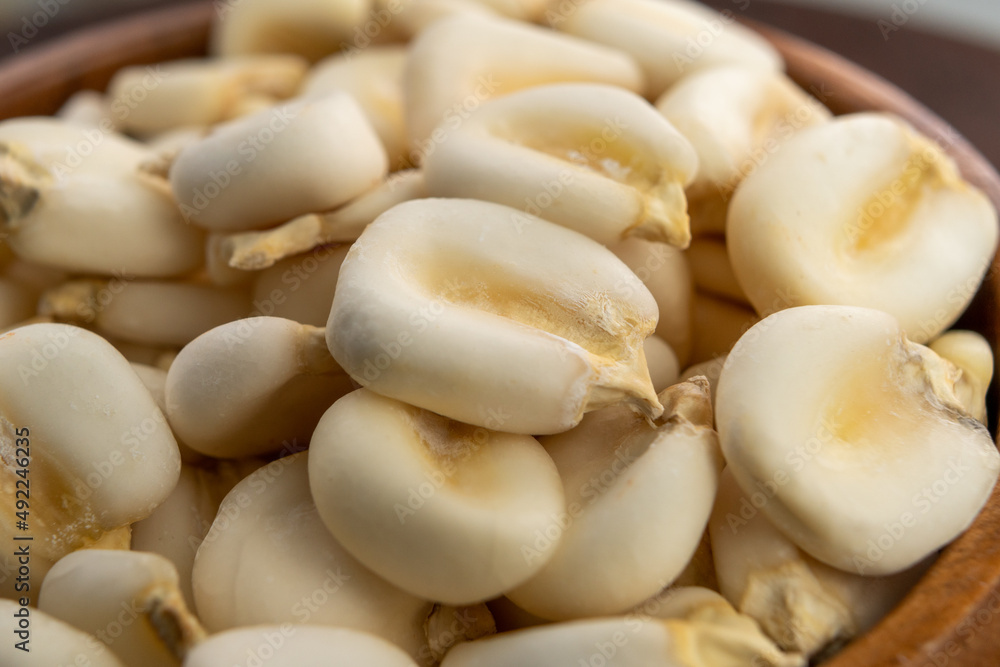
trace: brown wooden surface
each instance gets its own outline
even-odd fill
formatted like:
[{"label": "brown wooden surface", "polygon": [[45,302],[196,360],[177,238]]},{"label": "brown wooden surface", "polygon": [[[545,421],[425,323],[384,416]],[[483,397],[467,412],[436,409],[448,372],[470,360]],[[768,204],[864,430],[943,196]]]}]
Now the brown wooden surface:
[{"label": "brown wooden surface", "polygon": [[191,0],[58,0],[51,2],[44,0],[0,0],[0,57],[31,50],[47,42],[61,37],[86,25],[115,19],[162,7],[180,5]]},{"label": "brown wooden surface", "polygon": [[728,9],[739,19],[756,20],[800,36],[835,52],[892,82],[918,99],[969,139],[995,166],[1000,167],[1000,50],[986,48],[956,39],[919,30],[912,21],[902,24],[899,30],[883,33],[876,20],[766,0],[700,0],[706,4],[721,10]]},{"label": "brown wooden surface", "polygon": [[116,70],[126,65],[151,63],[204,53],[212,7],[204,2],[185,4],[108,22],[97,28],[87,28],[0,61],[0,118],[53,113],[72,92],[82,89],[102,90]]},{"label": "brown wooden surface", "polygon": [[[1000,485],[971,529],[946,549],[935,566],[905,600],[872,631],[850,644],[825,665],[832,667],[882,666],[995,667],[1000,664]],[[888,110],[908,119],[912,124],[937,141],[956,159],[965,177],[983,190],[1000,208],[1000,178],[990,163],[958,132],[909,95],[870,72],[808,42],[760,24],[753,25],[780,48],[788,64],[788,74],[802,86],[817,92],[836,114],[867,110]],[[995,258],[988,277],[961,325],[981,331],[998,348],[1000,329],[1000,260]],[[995,425],[999,409],[995,389],[989,403]]]},{"label": "brown wooden surface", "polygon": [[[907,599],[872,632],[859,639],[827,663],[830,667],[856,667],[882,665],[956,667],[999,665],[1000,626],[1000,489],[971,529],[945,550],[939,561]],[[200,2],[112,23],[100,30],[88,30],[0,62],[0,117],[53,112],[70,93],[80,88],[102,88],[117,67],[202,54],[212,5]],[[984,159],[946,125],[912,99],[881,80],[832,55],[793,38],[769,30],[768,35],[780,48],[789,62],[789,73],[807,87],[825,90],[826,103],[841,112],[869,109],[889,109],[904,116],[928,134],[939,138],[960,163],[967,178],[989,193],[1000,206],[1000,181]],[[979,296],[971,322],[997,345],[996,303],[1000,302],[1000,272],[996,264]]]}]

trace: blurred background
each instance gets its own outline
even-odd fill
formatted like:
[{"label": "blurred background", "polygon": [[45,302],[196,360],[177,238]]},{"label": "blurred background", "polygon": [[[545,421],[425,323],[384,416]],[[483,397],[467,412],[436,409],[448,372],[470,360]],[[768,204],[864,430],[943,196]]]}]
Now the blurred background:
[{"label": "blurred background", "polygon": [[[886,19],[891,23],[894,10],[898,8],[902,15],[911,17],[906,26],[951,36],[959,40],[975,42],[994,49],[1000,49],[1000,4],[995,0],[785,0],[782,4],[807,8],[829,10],[872,20]],[[746,6],[745,0],[741,0],[734,5]],[[890,37],[896,31],[889,31]]]},{"label": "blurred background", "polygon": [[704,0],[704,4],[723,10],[730,9],[735,15],[768,23],[811,40],[879,74],[914,96],[965,135],[994,165],[1000,167],[1000,4],[997,0],[784,0],[780,2],[760,0]]},{"label": "blurred background", "polygon": [[[835,51],[894,82],[931,108],[972,141],[994,164],[1000,166],[1000,32],[1000,2],[996,0],[732,0],[703,0],[704,4],[733,12],[736,17],[762,21],[802,36]],[[44,47],[46,42],[84,25],[156,7],[195,1],[209,3],[213,0],[0,0],[0,63],[23,52]]]}]

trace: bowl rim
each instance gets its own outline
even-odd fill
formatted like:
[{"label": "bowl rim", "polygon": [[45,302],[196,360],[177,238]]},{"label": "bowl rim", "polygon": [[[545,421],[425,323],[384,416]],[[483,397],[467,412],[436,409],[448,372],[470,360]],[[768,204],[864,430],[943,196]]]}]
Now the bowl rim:
[{"label": "bowl rim", "polygon": [[[206,54],[215,1],[211,2],[190,2],[140,12],[80,28],[43,44],[0,59],[0,90],[8,91],[3,99],[0,120],[18,116],[53,114],[70,95],[82,89],[104,90],[112,75],[120,68],[130,65],[156,64],[167,60],[202,56]],[[59,72],[59,81],[39,76],[39,72]]]},{"label": "bowl rim", "polygon": [[[822,665],[826,667],[856,667],[862,665],[926,665],[937,664],[964,665],[995,664],[1000,650],[1000,639],[990,640],[984,630],[1000,612],[1000,483],[970,527],[944,549],[939,558],[902,601],[871,630],[855,639]],[[789,77],[808,90],[816,85],[837,91],[835,98],[823,101],[836,113],[876,110],[894,112],[937,143],[957,164],[964,178],[984,192],[996,208],[1000,210],[1000,174],[959,132],[906,92],[880,76],[812,42],[760,23],[745,22],[767,38],[786,60]],[[994,385],[996,385],[1000,326],[1000,256],[995,256],[978,292],[986,297],[979,305],[986,310],[982,325],[994,350]],[[994,412],[1000,409],[995,400],[991,406]]]},{"label": "bowl rim", "polygon": [[[945,548],[935,564],[902,601],[876,625],[822,664],[826,667],[862,667],[866,665],[937,665],[942,655],[949,665],[995,664],[1000,647],[1000,639],[991,640],[984,629],[1000,611],[1000,485],[995,486],[987,504],[967,531]],[[201,1],[154,9],[86,27],[0,61],[0,90],[5,91],[0,118],[53,113],[73,93],[82,89],[104,90],[113,73],[122,67],[205,55],[215,3]],[[964,177],[983,191],[1000,210],[1000,177],[992,165],[957,131],[922,104],[886,80],[825,48],[770,26],[740,18],[741,22],[765,36],[785,58],[788,75],[804,88],[818,95],[836,113],[869,110],[889,111],[905,118],[916,128],[938,142],[957,163]],[[1000,344],[1000,259],[995,258],[980,290],[987,320],[982,324],[995,351]],[[38,74],[60,72],[58,81]]]}]

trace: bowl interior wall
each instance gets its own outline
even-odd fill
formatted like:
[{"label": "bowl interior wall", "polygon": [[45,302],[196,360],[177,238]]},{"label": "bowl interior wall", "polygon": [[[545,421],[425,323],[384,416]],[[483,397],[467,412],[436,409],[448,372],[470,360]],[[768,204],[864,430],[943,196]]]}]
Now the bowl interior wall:
[{"label": "bowl interior wall", "polygon": [[[940,664],[942,656],[949,665],[993,665],[1000,647],[996,629],[988,627],[1000,605],[1000,487],[970,529],[944,551],[938,561],[904,601],[875,628],[824,664],[834,667]],[[148,64],[204,54],[213,10],[210,4],[200,2],[142,14],[69,35],[53,43],[0,63],[0,118],[54,113],[73,92],[83,89],[103,90],[116,70],[127,65]],[[941,144],[956,159],[965,177],[988,195],[1000,208],[1000,179],[988,162],[948,125],[910,97],[878,77],[825,50],[765,26],[754,25],[784,54],[790,76],[838,114],[867,110],[893,111]],[[1000,294],[1000,264],[995,260],[968,313],[960,320],[960,326],[980,331],[997,349]],[[996,433],[996,415],[1000,411],[995,384],[989,399],[992,433]]]}]

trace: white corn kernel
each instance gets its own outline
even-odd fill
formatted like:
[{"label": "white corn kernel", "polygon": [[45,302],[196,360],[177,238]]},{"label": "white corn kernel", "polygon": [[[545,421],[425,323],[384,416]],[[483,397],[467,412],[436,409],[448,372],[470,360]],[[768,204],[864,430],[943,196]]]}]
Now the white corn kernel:
[{"label": "white corn kernel", "polygon": [[355,30],[361,31],[374,4],[371,0],[284,0],[278,4],[271,0],[242,0],[218,6],[210,38],[210,51],[215,55],[226,57],[263,53],[297,54],[315,61],[345,46],[348,41],[355,39]]},{"label": "white corn kernel", "polygon": [[301,216],[272,229],[258,232],[244,232],[222,236],[217,249],[217,260],[235,268],[250,271],[268,268],[277,261],[295,254],[306,252],[325,244],[355,241],[374,219],[397,204],[427,196],[423,173],[417,170],[408,170],[394,173],[383,183],[334,211]]},{"label": "white corn kernel", "polygon": [[927,348],[908,340],[894,317],[877,310],[847,306],[806,306],[779,311],[751,328],[728,355],[719,383],[716,402],[716,421],[723,453],[740,487],[750,490],[780,476],[784,479],[762,511],[791,541],[815,558],[837,568],[861,574],[882,575],[903,571],[950,541],[968,527],[989,496],[1000,470],[1000,456],[986,428],[968,414],[954,391],[962,371]]},{"label": "white corn kernel", "polygon": [[410,160],[416,166],[442,142],[432,133],[439,124],[462,124],[470,112],[490,98],[541,84],[572,81],[606,83],[641,93],[644,89],[644,78],[636,63],[628,56],[618,51],[534,26],[504,19],[464,14],[441,19],[422,32],[411,44],[404,81],[407,129],[412,149]]},{"label": "white corn kernel", "polygon": [[205,455],[222,458],[236,458],[268,454],[280,450],[285,442],[306,442],[324,411],[339,397],[352,390],[350,380],[329,354],[322,329],[275,317],[255,317],[232,322],[208,331],[183,348],[168,371],[165,389],[166,413],[172,427],[189,447]]},{"label": "white corn kernel", "polygon": [[428,194],[432,196],[477,198],[514,207],[580,232],[606,245],[632,235],[685,248],[691,239],[684,190],[697,170],[697,157],[689,142],[639,96],[615,87],[601,84],[570,83],[538,86],[489,101],[462,123],[440,125],[441,141],[423,162]]},{"label": "white corn kernel", "polygon": [[312,252],[282,260],[273,266],[258,273],[254,285],[254,313],[289,319],[304,324],[320,327],[324,327],[329,317],[341,266],[351,247],[346,245],[334,248],[322,247]]},{"label": "white corn kernel", "polygon": [[249,294],[245,288],[220,288],[192,283],[140,281],[130,276],[108,280],[81,280],[68,282],[43,294],[39,306],[39,314],[54,316],[58,321],[91,326],[103,335],[120,340],[152,346],[183,346],[210,329],[244,317],[249,309]]},{"label": "white corn kernel", "polygon": [[[0,472],[12,508],[16,489],[27,487],[32,499],[28,524],[33,539],[31,573],[40,579],[52,564],[70,551],[93,545],[111,533],[127,538],[127,526],[147,516],[170,495],[180,472],[179,450],[161,412],[126,360],[99,336],[73,326],[58,324],[37,324],[16,329],[0,337],[0,443],[10,454]],[[0,521],[0,530],[6,538],[19,534],[12,511]],[[11,578],[0,591],[3,597],[21,598]],[[17,571],[16,558],[11,551],[0,560],[7,571]],[[26,468],[28,472],[18,475],[17,470]]]},{"label": "white corn kernel", "polygon": [[693,145],[698,155],[699,171],[688,192],[692,232],[724,233],[728,203],[740,181],[781,148],[783,142],[799,130],[830,120],[831,114],[821,103],[799,88],[780,71],[734,65],[719,65],[686,76],[657,100],[656,107]]},{"label": "white corn kernel", "polygon": [[680,574],[700,543],[710,514],[722,461],[713,429],[707,382],[698,379],[669,387],[659,396],[666,409],[655,425],[625,408],[609,408],[587,415],[574,430],[540,440],[559,470],[566,493],[567,509],[562,521],[550,520],[560,536],[550,560],[529,581],[505,593],[518,606],[541,617],[559,620],[602,616],[624,612],[657,592]]},{"label": "white corn kernel", "polygon": [[[608,247],[611,251],[633,271],[655,298],[659,315],[655,333],[669,344],[681,363],[687,363],[692,350],[693,287],[690,266],[683,252],[670,245],[632,237]],[[626,285],[622,285],[626,290],[631,289]]]},{"label": "white corn kernel", "polygon": [[364,110],[371,125],[380,138],[388,156],[391,169],[397,169],[406,163],[407,146],[403,94],[403,75],[408,52],[402,45],[373,46],[357,52],[339,53],[316,64],[303,84],[300,97],[307,99],[317,99],[335,91],[343,91],[352,95]]},{"label": "white corn kernel", "polygon": [[530,545],[565,508],[563,490],[554,463],[532,436],[503,433],[466,425],[363,389],[341,398],[322,417],[310,445],[309,482],[320,515],[331,532],[358,560],[388,581],[417,596],[452,604],[470,604],[498,596],[537,573],[552,554],[552,549],[533,550]]},{"label": "white corn kernel", "polygon": [[121,271],[143,277],[168,277],[194,270],[202,261],[203,233],[184,223],[164,180],[142,172],[140,164],[151,157],[149,150],[119,135],[56,120],[28,118],[0,122],[0,232],[7,234],[5,241],[23,259],[63,270],[106,275]]},{"label": "white corn kernel", "polygon": [[759,508],[768,502],[777,484],[786,482],[785,478],[773,479],[747,493],[740,489],[730,471],[725,470],[720,479],[719,490],[709,525],[720,590],[741,612],[755,619],[769,636],[783,649],[813,656],[832,644],[845,641],[870,629],[907,593],[933,561],[933,557],[898,574],[881,577],[864,576],[835,569],[810,557],[788,540],[768,521]]},{"label": "white corn kernel", "polygon": [[607,667],[727,667],[804,667],[805,661],[801,656],[782,653],[747,620],[732,613],[705,608],[700,618],[697,614],[691,619],[659,619],[637,614],[616,618],[607,618],[560,623],[502,634],[457,646],[446,657],[441,667],[577,667],[581,664],[601,664]]},{"label": "white corn kernel", "polygon": [[387,173],[388,163],[384,148],[357,102],[347,93],[335,92],[321,99],[308,102],[293,102],[219,125],[204,139],[183,149],[170,168],[170,183],[179,206],[186,219],[213,231],[237,231],[271,226],[307,213],[330,210],[376,186]]},{"label": "white corn kernel", "polygon": [[196,618],[186,607],[178,587],[178,575],[170,561],[158,555],[138,552],[85,549],[68,554],[52,567],[43,581],[39,604],[40,610],[99,638],[125,665],[149,667],[177,667],[190,648],[205,638],[205,632]]},{"label": "white corn kernel", "polygon": [[500,205],[470,200],[428,199],[408,202],[392,208],[369,226],[349,252],[342,266],[327,328],[327,342],[334,357],[357,382],[377,392],[464,422],[515,433],[544,434],[564,431],[579,422],[585,412],[625,401],[654,418],[662,411],[650,382],[641,343],[656,327],[656,303],[637,277],[606,248],[578,233]]},{"label": "white corn kernel", "polygon": [[797,305],[834,304],[862,306],[882,310],[898,318],[908,337],[917,343],[931,340],[950,325],[971,301],[998,244],[997,211],[983,194],[961,178],[954,162],[934,143],[894,117],[884,114],[864,113],[844,116],[795,134],[738,187],[730,206],[727,228],[727,247],[737,279],[760,314]]},{"label": "white corn kernel", "polygon": [[633,56],[642,67],[649,83],[648,98],[654,99],[687,74],[727,64],[736,64],[768,70],[779,70],[783,66],[779,54],[763,37],[735,22],[732,12],[720,14],[697,3],[680,0],[590,0],[565,13],[555,12],[549,22],[558,30],[618,49]]},{"label": "white corn kernel", "polygon": [[159,64],[154,67],[136,66],[123,68],[115,74],[108,86],[110,109],[120,120],[123,129],[132,133],[153,134],[184,127],[210,126],[239,116],[254,104],[272,104],[295,95],[306,72],[307,64],[302,58],[290,55],[263,55],[228,58],[223,60],[188,59]]},{"label": "white corn kernel", "polygon": [[[14,635],[17,639],[0,643],[0,663],[7,665],[20,665],[24,667],[51,667],[55,665],[82,665],[88,667],[128,667],[92,635],[37,609],[29,609],[12,600],[0,599],[0,612],[4,617],[18,619],[20,614],[31,621],[28,629],[15,631]],[[27,634],[22,640],[20,631]]]},{"label": "white corn kernel", "polygon": [[644,352],[649,370],[650,376],[654,389],[658,394],[678,381],[680,367],[676,355],[668,343],[658,336],[654,335],[646,339],[643,344]]},{"label": "white corn kernel", "polygon": [[929,344],[930,349],[962,370],[962,375],[955,385],[956,394],[969,413],[985,425],[987,416],[986,397],[987,391],[993,376],[994,366],[993,353],[988,341],[976,332],[956,330],[947,332]]},{"label": "white corn kernel", "polygon": [[262,625],[233,629],[213,635],[192,650],[182,667],[218,667],[222,665],[249,664],[253,656],[266,655],[266,667],[356,667],[360,665],[376,665],[380,667],[417,667],[417,663],[398,647],[374,635],[353,629],[285,624],[281,625]]},{"label": "white corn kernel", "polygon": [[429,647],[424,623],[433,612],[433,603],[410,595],[383,580],[352,557],[323,525],[311,497],[306,453],[299,453],[267,464],[237,484],[223,501],[213,525],[199,547],[192,576],[198,614],[211,632],[262,624],[303,623],[311,625],[344,627],[371,633],[389,641],[416,658]]}]

